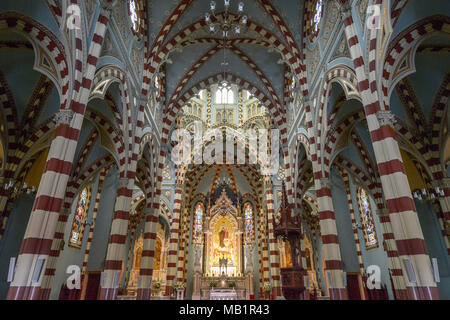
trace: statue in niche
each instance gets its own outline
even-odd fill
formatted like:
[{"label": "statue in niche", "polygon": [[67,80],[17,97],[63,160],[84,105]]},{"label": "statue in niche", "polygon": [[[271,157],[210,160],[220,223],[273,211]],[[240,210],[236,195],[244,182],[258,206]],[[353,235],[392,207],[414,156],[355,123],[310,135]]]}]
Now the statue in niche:
[{"label": "statue in niche", "polygon": [[245,247],[246,266],[246,271],[253,271],[253,254],[255,250],[255,246]]},{"label": "statue in niche", "polygon": [[194,249],[195,255],[194,266],[198,267],[201,266],[202,247],[203,246],[195,246]]}]

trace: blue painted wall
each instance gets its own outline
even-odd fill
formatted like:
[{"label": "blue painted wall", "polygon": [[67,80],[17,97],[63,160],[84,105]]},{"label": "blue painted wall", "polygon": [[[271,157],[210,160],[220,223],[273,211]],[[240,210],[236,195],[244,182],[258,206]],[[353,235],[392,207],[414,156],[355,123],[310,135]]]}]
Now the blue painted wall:
[{"label": "blue painted wall", "polygon": [[359,271],[359,263],[358,263],[356,247],[354,239],[352,225],[348,203],[345,184],[340,175],[333,169],[331,173],[331,188],[334,210],[340,250],[343,267],[343,271]]},{"label": "blue painted wall", "polygon": [[110,232],[111,224],[114,212],[115,201],[117,192],[118,178],[118,174],[117,169],[114,167],[109,170],[103,184],[96,224],[95,226],[87,269],[88,271],[103,270],[107,249]]},{"label": "blue painted wall", "polygon": [[[369,196],[371,205],[373,220],[375,224],[379,246],[366,251],[364,235],[362,230],[358,230],[358,234],[362,256],[365,269],[371,265],[376,265],[380,267],[381,271],[381,283],[386,285],[390,299],[394,299],[389,273],[389,262],[386,253],[383,248],[383,230],[379,220],[379,218],[375,211],[376,207],[375,203],[370,195]],[[352,199],[353,208],[354,208],[356,222],[361,226],[361,222],[357,199],[357,187],[350,178],[350,188]]]},{"label": "blue painted wall", "polygon": [[419,220],[422,230],[430,259],[437,258],[438,262],[440,277],[440,283],[438,283],[439,294],[441,299],[450,299],[450,261],[437,217],[435,212],[433,209],[431,204],[415,200],[415,203],[418,214]]},{"label": "blue painted wall", "polygon": [[7,294],[9,287],[9,283],[7,283],[7,279],[9,267],[9,262],[11,257],[15,257],[17,259],[25,232],[31,212],[35,196],[33,195],[23,195],[16,200],[11,211],[5,231],[4,235],[0,243],[0,300],[6,299]]},{"label": "blue painted wall", "polygon": [[[55,300],[59,298],[60,290],[62,286],[66,281],[69,274],[66,273],[67,267],[71,265],[75,265],[79,266],[81,271],[84,258],[85,251],[89,234],[90,225],[86,225],[84,231],[82,241],[82,245],[80,249],[68,246],[73,221],[79,195],[78,193],[74,198],[71,208],[71,213],[68,218],[65,228],[64,235],[64,239],[65,243],[63,251],[61,251],[56,265],[55,276],[52,284],[52,288],[50,296],[50,299]],[[95,200],[98,188],[98,174],[91,186],[91,193],[87,218],[86,222],[92,222],[93,209],[95,205]]]}]

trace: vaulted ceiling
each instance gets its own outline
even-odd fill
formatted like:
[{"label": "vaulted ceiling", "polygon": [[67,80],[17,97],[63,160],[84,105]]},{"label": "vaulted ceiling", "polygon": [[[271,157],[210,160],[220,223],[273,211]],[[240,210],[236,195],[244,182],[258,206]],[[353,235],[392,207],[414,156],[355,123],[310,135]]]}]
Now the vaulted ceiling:
[{"label": "vaulted ceiling", "polygon": [[[289,40],[294,39],[296,46],[301,47],[301,30],[304,1],[300,0],[280,0],[276,1],[258,0],[244,0],[244,13],[248,18],[248,23],[240,35],[230,35],[225,50],[223,46],[223,39],[221,33],[211,34],[205,22],[205,13],[210,12],[210,0],[185,0],[161,1],[149,0],[148,5],[148,19],[149,47],[153,47],[157,41],[162,41],[159,37],[164,31],[168,22],[175,21],[174,25],[164,39],[161,48],[167,48],[169,54],[163,60],[169,61],[165,64],[166,101],[170,100],[181,84],[181,93],[208,77],[226,72],[237,76],[251,83],[265,94],[273,101],[277,100],[282,101],[285,83],[285,74],[290,71],[286,64],[282,62],[284,58],[280,51],[284,48],[291,50]],[[224,0],[216,0],[216,16],[220,17],[224,11]],[[229,9],[230,13],[237,14],[238,0],[232,0]],[[181,82],[187,74],[189,79]],[[225,59],[227,66],[221,64]],[[269,44],[276,42],[276,46]]]}]

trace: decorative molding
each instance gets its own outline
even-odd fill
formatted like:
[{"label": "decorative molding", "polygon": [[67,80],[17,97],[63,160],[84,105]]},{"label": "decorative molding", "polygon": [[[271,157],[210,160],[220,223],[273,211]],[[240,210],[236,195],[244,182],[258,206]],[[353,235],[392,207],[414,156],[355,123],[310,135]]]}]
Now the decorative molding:
[{"label": "decorative molding", "polygon": [[56,123],[57,126],[64,124],[70,125],[71,122],[74,116],[74,111],[70,109],[62,109],[57,113],[55,114],[54,119]]},{"label": "decorative molding", "polygon": [[376,113],[376,116],[379,123],[380,127],[383,126],[389,125],[389,126],[393,127],[396,122],[395,116],[391,111],[387,110],[381,110]]},{"label": "decorative molding", "polygon": [[321,188],[326,188],[330,189],[331,183],[330,184],[330,179],[328,178],[320,178],[320,184]]},{"label": "decorative molding", "polygon": [[129,179],[127,178],[120,178],[118,181],[118,189],[127,188],[128,188]]}]

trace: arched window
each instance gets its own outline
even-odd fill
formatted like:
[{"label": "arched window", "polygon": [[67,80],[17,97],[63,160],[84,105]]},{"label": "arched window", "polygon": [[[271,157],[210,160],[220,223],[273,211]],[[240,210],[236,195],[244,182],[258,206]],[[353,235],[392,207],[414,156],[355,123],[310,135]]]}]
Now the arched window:
[{"label": "arched window", "polygon": [[358,204],[361,222],[363,229],[366,247],[368,249],[378,246],[378,242],[372,213],[371,208],[370,201],[367,192],[362,188],[358,188]]},{"label": "arched window", "polygon": [[129,13],[133,30],[138,33],[139,27],[138,6],[137,1],[138,0],[130,0],[129,3],[129,8],[130,12]]},{"label": "arched window", "polygon": [[234,102],[234,94],[232,89],[228,88],[219,88],[216,92],[215,96],[216,98],[216,104],[233,104]]},{"label": "arched window", "polygon": [[253,206],[250,202],[246,202],[244,206],[244,213],[245,233],[245,238],[247,242],[251,242],[253,240],[254,234],[253,212]]},{"label": "arched window", "polygon": [[315,32],[317,33],[319,29],[319,27],[323,14],[323,1],[321,0],[317,0],[315,8],[313,20],[312,24],[314,31]]},{"label": "arched window", "polygon": [[193,242],[196,243],[201,243],[202,241],[203,218],[204,210],[204,206],[203,204],[200,200],[195,206],[194,216],[193,233]]},{"label": "arched window", "polygon": [[85,187],[82,191],[79,196],[73,221],[72,226],[69,242],[69,246],[77,248],[81,248],[85,224],[88,212],[90,196],[90,187]]}]

